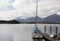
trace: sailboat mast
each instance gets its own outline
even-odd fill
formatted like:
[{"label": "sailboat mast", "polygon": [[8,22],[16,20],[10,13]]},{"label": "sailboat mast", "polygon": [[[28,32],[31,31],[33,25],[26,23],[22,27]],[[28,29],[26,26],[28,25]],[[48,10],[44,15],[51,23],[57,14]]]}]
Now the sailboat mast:
[{"label": "sailboat mast", "polygon": [[35,26],[36,28],[37,26],[37,18],[38,14],[37,16],[38,12],[38,0],[36,2],[36,16],[35,23],[36,21]]}]

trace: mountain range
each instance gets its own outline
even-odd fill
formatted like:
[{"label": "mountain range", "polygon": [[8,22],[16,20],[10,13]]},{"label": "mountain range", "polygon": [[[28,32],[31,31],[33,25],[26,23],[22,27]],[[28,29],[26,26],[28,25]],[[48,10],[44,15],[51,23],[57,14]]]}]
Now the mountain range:
[{"label": "mountain range", "polygon": [[45,22],[60,22],[60,15],[54,14],[52,15],[51,15],[42,19],[44,23]]},{"label": "mountain range", "polygon": [[26,23],[37,23],[35,22],[40,23],[59,23],[60,25],[60,15],[54,14],[49,16],[48,16],[44,18],[41,18],[37,16],[37,20],[36,21],[36,17],[30,17],[26,19],[22,19],[21,17],[16,17],[18,18],[8,21],[4,20],[0,20],[1,25],[2,24],[7,24],[5,23],[9,24],[13,24]]},{"label": "mountain range", "polygon": [[[47,17],[43,18],[41,18],[37,16],[37,22],[60,22],[60,15],[54,14]],[[22,19],[18,17],[17,19],[14,19],[20,22],[36,22],[36,17],[31,17],[26,19]]]},{"label": "mountain range", "polygon": [[[30,17],[26,19],[22,19],[18,17],[17,19],[14,19],[21,22],[36,22],[36,17]],[[37,22],[41,21],[43,19],[37,16]]]}]

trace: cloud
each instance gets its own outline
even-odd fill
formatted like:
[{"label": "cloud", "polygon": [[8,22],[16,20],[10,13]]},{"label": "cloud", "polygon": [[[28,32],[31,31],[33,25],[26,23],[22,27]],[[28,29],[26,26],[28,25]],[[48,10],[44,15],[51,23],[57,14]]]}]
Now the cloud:
[{"label": "cloud", "polygon": [[[36,3],[37,2],[37,0],[27,0],[24,2],[23,3],[29,4]],[[39,3],[41,1],[43,0],[38,0]]]},{"label": "cloud", "polygon": [[[0,5],[0,18],[3,18],[4,20],[9,20],[18,17],[18,16],[22,16],[24,19],[25,17],[27,18],[27,17],[32,17],[32,16],[35,16],[35,13],[36,13],[36,3],[35,2],[36,2],[36,0],[13,0],[11,1],[12,3],[8,3],[10,1],[6,0],[6,2],[4,2],[4,0],[1,2],[1,4],[3,3],[3,5]],[[56,11],[60,10],[59,8],[60,8],[60,2],[58,2],[58,0],[39,0],[39,3],[38,3],[38,15],[39,17],[44,17],[47,16],[56,12]],[[5,3],[5,4],[4,4]],[[3,8],[2,7],[3,7]],[[2,9],[1,9],[2,8]],[[16,9],[15,8],[16,8]],[[57,13],[58,13],[58,12]],[[5,14],[5,15],[4,15]]]},{"label": "cloud", "polygon": [[16,0],[9,0],[9,3],[12,3]]},{"label": "cloud", "polygon": [[10,1],[6,0],[4,3],[4,0],[3,1],[1,0],[0,11],[6,11],[15,9],[13,5],[12,5],[15,0],[8,0]]},{"label": "cloud", "polygon": [[0,11],[5,11],[14,10],[15,8],[11,5],[7,5],[9,6],[3,7],[1,8]]},{"label": "cloud", "polygon": [[41,10],[39,10],[38,15],[39,16],[43,18],[53,14],[60,14],[59,11],[60,13],[60,7],[56,7],[52,8],[48,8]]}]

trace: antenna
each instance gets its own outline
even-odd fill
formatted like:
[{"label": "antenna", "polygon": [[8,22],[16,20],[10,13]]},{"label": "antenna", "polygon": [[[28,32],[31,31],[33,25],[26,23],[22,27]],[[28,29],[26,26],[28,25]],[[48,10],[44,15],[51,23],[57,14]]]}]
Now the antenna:
[{"label": "antenna", "polygon": [[37,20],[38,8],[38,0],[36,2],[36,16],[35,23],[35,27],[37,27]]}]

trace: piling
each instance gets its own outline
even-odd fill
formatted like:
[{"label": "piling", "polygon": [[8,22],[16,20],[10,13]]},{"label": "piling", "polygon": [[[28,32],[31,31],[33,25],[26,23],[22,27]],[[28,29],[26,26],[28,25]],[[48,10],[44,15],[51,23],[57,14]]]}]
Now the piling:
[{"label": "piling", "polygon": [[52,26],[50,26],[50,34],[52,34]]}]

